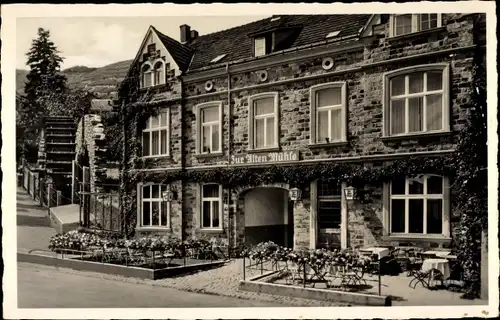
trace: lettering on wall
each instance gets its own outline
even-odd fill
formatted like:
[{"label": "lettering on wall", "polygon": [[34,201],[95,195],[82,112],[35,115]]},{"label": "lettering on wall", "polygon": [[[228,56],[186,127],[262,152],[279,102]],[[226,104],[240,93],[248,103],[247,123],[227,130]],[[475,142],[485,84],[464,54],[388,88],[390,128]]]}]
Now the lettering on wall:
[{"label": "lettering on wall", "polygon": [[299,151],[285,151],[281,152],[267,152],[251,154],[233,155],[231,157],[231,164],[243,164],[266,163],[273,163],[295,161],[299,161]]}]

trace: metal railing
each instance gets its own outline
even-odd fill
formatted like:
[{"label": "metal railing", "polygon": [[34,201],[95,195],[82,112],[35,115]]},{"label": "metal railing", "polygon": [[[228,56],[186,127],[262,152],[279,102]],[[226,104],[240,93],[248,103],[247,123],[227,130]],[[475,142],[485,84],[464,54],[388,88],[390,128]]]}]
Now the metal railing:
[{"label": "metal railing", "polygon": [[79,216],[80,226],[91,229],[97,229],[114,232],[121,232],[121,219],[119,207],[119,193],[106,193],[96,192],[80,191],[78,194],[80,209]]}]

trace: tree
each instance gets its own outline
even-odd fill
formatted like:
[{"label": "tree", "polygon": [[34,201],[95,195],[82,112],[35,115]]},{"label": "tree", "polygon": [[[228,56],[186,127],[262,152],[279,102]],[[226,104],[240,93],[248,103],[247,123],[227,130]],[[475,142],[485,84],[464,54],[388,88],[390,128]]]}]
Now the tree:
[{"label": "tree", "polygon": [[30,50],[27,53],[27,64],[30,68],[25,84],[24,95],[20,100],[19,107],[19,121],[18,125],[24,129],[22,135],[23,145],[36,145],[37,136],[43,120],[43,116],[48,115],[57,115],[60,111],[64,109],[65,94],[67,90],[66,83],[66,77],[60,73],[60,66],[63,60],[55,44],[50,39],[50,31],[39,28],[37,38],[33,40]]}]

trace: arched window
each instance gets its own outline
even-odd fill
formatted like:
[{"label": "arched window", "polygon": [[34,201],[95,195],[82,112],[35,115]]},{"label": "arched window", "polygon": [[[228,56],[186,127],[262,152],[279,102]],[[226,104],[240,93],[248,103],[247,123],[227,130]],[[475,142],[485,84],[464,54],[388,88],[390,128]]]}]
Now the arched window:
[{"label": "arched window", "polygon": [[147,63],[143,65],[141,71],[142,82],[142,86],[143,88],[152,86],[152,74],[151,65],[148,63]]},{"label": "arched window", "polygon": [[161,61],[157,61],[154,65],[154,85],[164,84],[165,80],[164,67],[164,63]]}]

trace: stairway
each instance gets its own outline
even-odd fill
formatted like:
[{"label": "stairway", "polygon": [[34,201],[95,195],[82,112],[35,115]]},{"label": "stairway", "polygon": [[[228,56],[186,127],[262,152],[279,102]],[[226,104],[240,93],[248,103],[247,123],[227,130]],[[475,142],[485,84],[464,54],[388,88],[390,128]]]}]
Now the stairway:
[{"label": "stairway", "polygon": [[76,134],[76,125],[72,117],[46,117],[45,119],[43,146],[40,144],[41,149],[39,162],[45,167],[47,176],[51,178],[55,189],[63,191],[65,197],[71,197],[71,193],[67,190],[71,190],[72,162],[75,158]]}]

